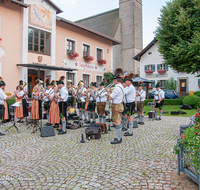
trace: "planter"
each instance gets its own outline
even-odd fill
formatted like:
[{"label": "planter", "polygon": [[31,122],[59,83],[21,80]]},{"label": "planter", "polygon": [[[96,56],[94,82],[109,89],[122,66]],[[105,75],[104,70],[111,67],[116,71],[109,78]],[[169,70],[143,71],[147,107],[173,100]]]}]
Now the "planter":
[{"label": "planter", "polygon": [[105,64],[106,64],[106,60],[104,59],[98,59],[97,62],[102,65]]},{"label": "planter", "polygon": [[84,55],[83,58],[87,61],[93,61],[93,57],[88,55]]},{"label": "planter", "polygon": [[152,74],[154,72],[151,70],[149,70],[144,72],[147,74]]},{"label": "planter", "polygon": [[158,73],[161,74],[167,73],[165,72],[168,70],[158,70]]},{"label": "planter", "polygon": [[67,53],[68,57],[72,59],[73,59],[79,56],[79,54],[77,52],[71,51]]},{"label": "planter", "polygon": [[149,86],[148,89],[153,89],[153,87],[151,86]]}]

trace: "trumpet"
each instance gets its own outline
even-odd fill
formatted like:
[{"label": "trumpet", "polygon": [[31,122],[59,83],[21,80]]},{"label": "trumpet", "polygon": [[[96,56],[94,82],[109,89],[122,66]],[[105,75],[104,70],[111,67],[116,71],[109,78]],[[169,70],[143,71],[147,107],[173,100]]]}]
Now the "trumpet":
[{"label": "trumpet", "polygon": [[23,86],[23,90],[27,84],[26,81]]}]

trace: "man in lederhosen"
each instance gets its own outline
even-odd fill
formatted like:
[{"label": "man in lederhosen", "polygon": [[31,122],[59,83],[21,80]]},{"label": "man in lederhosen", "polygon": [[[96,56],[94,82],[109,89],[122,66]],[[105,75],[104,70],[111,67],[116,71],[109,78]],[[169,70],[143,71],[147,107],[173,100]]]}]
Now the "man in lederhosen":
[{"label": "man in lederhosen", "polygon": [[143,83],[144,82],[140,81],[138,83],[138,91],[136,91],[137,99],[137,108],[139,119],[139,120],[138,124],[143,125],[144,125],[144,115],[143,111],[144,107],[144,101],[146,97],[146,93],[143,89]]},{"label": "man in lederhosen", "polygon": [[88,114],[88,123],[90,123],[91,116],[92,114],[93,118],[92,124],[96,123],[95,122],[95,116],[96,100],[97,88],[96,83],[92,83],[91,89],[90,92],[88,92],[89,103],[87,108]]},{"label": "man in lederhosen", "polygon": [[[124,105],[124,110],[122,114],[122,131],[127,131],[127,126],[128,120],[126,112],[126,105],[127,101],[126,100],[126,96],[124,96],[123,107]],[[124,90],[125,92],[128,87],[126,84],[126,80],[124,79],[122,79],[122,84],[124,88]]]},{"label": "man in lederhosen", "polygon": [[135,102],[136,92],[135,88],[132,84],[132,79],[135,77],[133,73],[132,73],[127,76],[126,75],[125,81],[126,79],[126,85],[129,87],[125,90],[126,106],[126,114],[128,118],[129,126],[129,131],[124,134],[124,136],[132,136],[133,134],[133,116],[135,109]]},{"label": "man in lederhosen", "polygon": [[114,90],[113,90],[111,94],[110,89],[106,89],[106,90],[108,94],[109,99],[112,100],[112,118],[114,121],[115,126],[117,134],[117,137],[110,143],[113,144],[118,144],[122,142],[122,126],[121,121],[122,113],[124,109],[123,105],[124,93],[124,89],[121,83],[121,76],[119,75],[114,75],[113,82],[115,86]]},{"label": "man in lederhosen", "polygon": [[44,91],[43,89],[44,99],[44,110],[46,111],[47,117],[47,121],[46,125],[51,125],[49,122],[49,116],[50,102],[49,98],[51,93],[52,92],[53,92],[52,86],[50,80],[48,79],[45,80],[46,86],[46,90]]},{"label": "man in lederhosen", "polygon": [[106,123],[106,119],[105,110],[107,99],[106,95],[107,93],[105,89],[104,90],[105,86],[103,82],[101,83],[100,84],[100,89],[97,93],[97,99],[96,97],[97,107],[97,112],[99,116],[99,121],[101,124],[102,120],[103,118],[103,123],[107,124]]},{"label": "man in lederhosen", "polygon": [[[155,111],[155,119],[157,120],[161,120],[162,113],[162,109],[164,102],[165,95],[164,91],[160,88],[160,83],[159,81],[156,85],[156,89],[154,97],[154,100],[152,101],[156,102]],[[158,111],[157,111],[158,109],[159,107],[159,118],[157,118]]]},{"label": "man in lederhosen", "polygon": [[66,116],[67,106],[68,92],[66,88],[65,86],[64,88],[64,81],[65,77],[63,76],[61,76],[59,81],[57,82],[59,90],[60,91],[59,94],[58,99],[59,97],[59,106],[60,114],[62,129],[59,129],[58,132],[60,133],[58,133],[59,135],[64,134],[66,134],[66,118],[67,118]]}]

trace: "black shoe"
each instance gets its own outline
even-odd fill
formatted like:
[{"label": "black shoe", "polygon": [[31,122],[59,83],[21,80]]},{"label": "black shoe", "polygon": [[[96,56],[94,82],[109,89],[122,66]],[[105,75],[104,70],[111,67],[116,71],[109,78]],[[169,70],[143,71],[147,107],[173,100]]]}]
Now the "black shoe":
[{"label": "black shoe", "polygon": [[140,120],[138,123],[137,121],[137,124],[141,124]]},{"label": "black shoe", "polygon": [[87,122],[87,119],[85,119],[84,122]]},{"label": "black shoe", "polygon": [[62,129],[58,129],[58,132],[62,132]]},{"label": "black shoe", "polygon": [[47,126],[51,126],[51,124],[49,123],[47,123]]},{"label": "black shoe", "polygon": [[158,120],[158,121],[162,119],[160,117],[155,119]]},{"label": "black shoe", "polygon": [[129,132],[127,132],[123,135],[126,136],[133,136],[133,133],[129,134]]},{"label": "black shoe", "polygon": [[140,125],[144,125],[144,122],[140,122]]},{"label": "black shoe", "polygon": [[90,124],[90,121],[85,121],[86,124]]},{"label": "black shoe", "polygon": [[0,136],[4,136],[6,134],[4,134],[0,132]]},{"label": "black shoe", "polygon": [[122,139],[118,140],[119,139],[115,138],[114,141],[111,142],[111,144],[120,144],[122,141]]},{"label": "black shoe", "polygon": [[115,125],[110,126],[113,127],[115,127]]},{"label": "black shoe", "polygon": [[48,125],[48,122],[45,124],[43,125]]},{"label": "black shoe", "polygon": [[65,134],[66,134],[66,130],[65,132],[61,130],[62,131],[58,133],[58,135]]},{"label": "black shoe", "polygon": [[124,127],[123,126],[122,131],[126,131],[128,130]]},{"label": "black shoe", "polygon": [[97,122],[93,121],[92,120],[91,124],[95,124]]},{"label": "black shoe", "polygon": [[21,120],[18,120],[17,123],[21,123]]}]

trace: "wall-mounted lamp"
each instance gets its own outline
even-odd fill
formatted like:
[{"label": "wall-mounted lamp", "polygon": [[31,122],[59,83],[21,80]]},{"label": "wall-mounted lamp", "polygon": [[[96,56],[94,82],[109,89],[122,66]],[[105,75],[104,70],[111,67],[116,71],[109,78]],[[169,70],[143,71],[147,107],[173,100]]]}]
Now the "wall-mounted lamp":
[{"label": "wall-mounted lamp", "polygon": [[109,49],[107,49],[107,53],[109,53]]}]

